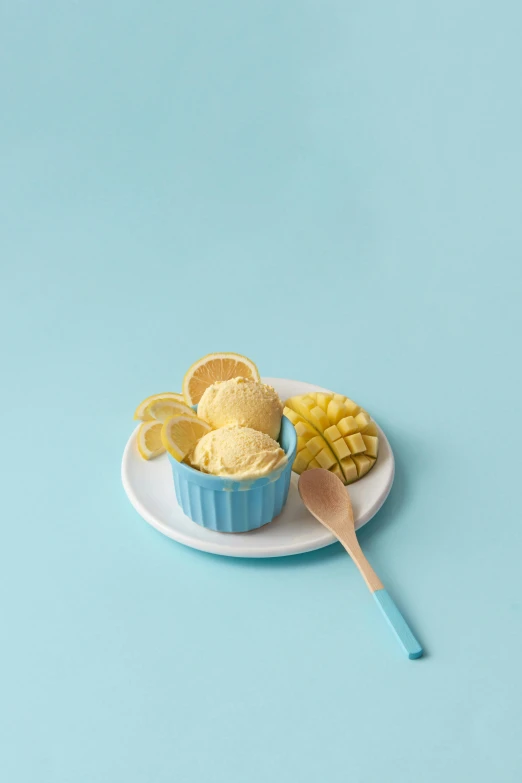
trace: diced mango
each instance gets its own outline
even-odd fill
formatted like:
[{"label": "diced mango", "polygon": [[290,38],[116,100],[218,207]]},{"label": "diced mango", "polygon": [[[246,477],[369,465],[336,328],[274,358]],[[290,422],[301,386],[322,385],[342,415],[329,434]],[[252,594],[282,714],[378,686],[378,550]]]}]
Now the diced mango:
[{"label": "diced mango", "polygon": [[344,440],[350,450],[351,454],[356,454],[364,452],[366,447],[364,442],[360,433],[355,433],[355,434],[347,436]]},{"label": "diced mango", "polygon": [[351,453],[350,450],[344,440],[344,439],[340,438],[331,444],[332,449],[339,460],[341,460],[346,457],[349,457]]},{"label": "diced mango", "polygon": [[365,428],[365,434],[373,436],[378,437],[378,430],[377,426],[373,420],[371,420],[369,425]]},{"label": "diced mango", "polygon": [[311,423],[321,432],[322,432],[328,427],[330,423],[326,414],[319,406],[315,406],[315,407],[311,409],[309,415]]},{"label": "diced mango", "polygon": [[359,431],[364,432],[370,423],[370,417],[366,412],[362,411],[356,415],[355,419],[357,423]]},{"label": "diced mango", "polygon": [[327,410],[327,414],[329,421],[333,424],[337,424],[339,420],[343,417],[344,412],[344,408],[343,404],[333,399],[329,402]]},{"label": "diced mango", "polygon": [[338,428],[334,424],[324,430],[324,435],[327,440],[331,443],[335,442],[341,438],[341,433]]},{"label": "diced mango", "polygon": [[347,457],[342,459],[340,464],[344,474],[347,483],[352,483],[357,480],[358,476],[357,469],[355,463],[351,457]]},{"label": "diced mango", "polygon": [[327,394],[323,393],[317,393],[315,398],[318,406],[326,413],[329,405],[329,404],[332,399],[332,395]]},{"label": "diced mango", "polygon": [[337,425],[338,429],[343,437],[358,432],[357,422],[353,416],[346,416],[339,421]]},{"label": "diced mango", "polygon": [[373,462],[370,458],[363,454],[359,454],[352,457],[352,458],[356,465],[357,469],[357,473],[359,478],[363,477],[370,470],[373,465]]},{"label": "diced mango", "polygon": [[375,463],[379,445],[378,430],[368,413],[344,395],[313,392],[306,395],[298,395],[287,400],[284,412],[295,426],[298,438],[297,448],[298,452],[293,468],[298,473],[316,467],[324,467],[344,479],[345,483],[350,483],[365,475]]},{"label": "diced mango", "polygon": [[299,452],[306,448],[306,444],[307,442],[305,438],[301,436],[297,438],[297,452]]},{"label": "diced mango", "polygon": [[346,483],[344,475],[340,466],[337,462],[330,470],[330,472],[337,476],[342,482],[344,484]]},{"label": "diced mango", "polygon": [[288,407],[284,407],[283,413],[294,425],[295,426],[300,419],[299,415],[294,411]]},{"label": "diced mango", "polygon": [[336,462],[336,458],[332,452],[328,447],[326,447],[318,453],[315,458],[321,467],[327,469],[331,468]]},{"label": "diced mango", "polygon": [[292,410],[305,420],[309,420],[310,408],[315,406],[315,400],[306,396],[297,396],[288,399],[286,402],[286,407]]},{"label": "diced mango", "polygon": [[360,412],[360,407],[352,400],[348,398],[345,398],[344,403],[344,407],[348,414],[348,415],[355,416]]},{"label": "diced mango", "polygon": [[298,422],[294,424],[298,437],[303,437],[308,439],[314,435],[315,433],[314,429],[304,421],[298,418]]},{"label": "diced mango", "polygon": [[324,439],[319,435],[317,435],[309,440],[307,443],[307,448],[313,458],[326,446]]},{"label": "diced mango", "polygon": [[305,449],[298,453],[296,457],[292,466],[292,470],[297,473],[300,474],[306,470],[312,459],[312,455],[307,451],[309,450]]},{"label": "diced mango", "polygon": [[365,434],[362,434],[362,438],[365,444],[366,448],[365,452],[367,456],[375,458],[378,456],[378,437]]}]

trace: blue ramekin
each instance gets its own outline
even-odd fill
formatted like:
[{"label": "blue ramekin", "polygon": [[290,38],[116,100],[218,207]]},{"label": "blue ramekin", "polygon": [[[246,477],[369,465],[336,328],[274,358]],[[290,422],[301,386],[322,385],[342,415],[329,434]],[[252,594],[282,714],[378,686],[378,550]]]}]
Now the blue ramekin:
[{"label": "blue ramekin", "polygon": [[288,418],[283,415],[279,442],[287,456],[287,463],[267,476],[258,479],[237,481],[204,473],[176,460],[168,454],[172,466],[177,500],[185,515],[201,526],[215,531],[233,533],[245,532],[256,529],[268,523],[281,512],[287,499],[290,482],[292,465],[296,455],[297,439],[295,428]]}]

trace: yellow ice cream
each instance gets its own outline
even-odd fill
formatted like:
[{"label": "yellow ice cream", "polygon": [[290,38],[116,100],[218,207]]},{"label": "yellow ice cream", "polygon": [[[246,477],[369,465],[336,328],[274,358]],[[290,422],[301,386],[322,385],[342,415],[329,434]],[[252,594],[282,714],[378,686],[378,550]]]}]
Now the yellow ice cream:
[{"label": "yellow ice cream", "polygon": [[280,431],[283,406],[275,390],[270,386],[246,378],[238,377],[228,380],[214,383],[206,389],[198,405],[198,416],[208,422],[212,427],[217,428],[233,425],[241,427],[248,427],[268,435],[276,441]]},{"label": "yellow ice cream", "polygon": [[190,464],[201,471],[219,476],[234,478],[238,480],[259,478],[265,476],[286,463],[287,458],[285,452],[280,448],[279,444],[266,434],[248,427],[229,426],[214,430],[203,436],[198,442],[189,458]]}]

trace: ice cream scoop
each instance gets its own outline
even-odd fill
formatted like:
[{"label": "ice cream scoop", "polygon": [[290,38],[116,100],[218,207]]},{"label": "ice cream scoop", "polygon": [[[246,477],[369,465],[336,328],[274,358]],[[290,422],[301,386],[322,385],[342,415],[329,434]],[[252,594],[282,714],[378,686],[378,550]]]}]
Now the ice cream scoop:
[{"label": "ice cream scoop", "polygon": [[280,431],[283,406],[276,391],[270,386],[263,383],[240,377],[215,383],[206,389],[198,405],[198,416],[206,421],[214,428],[230,426],[248,427],[268,435],[276,441]]},{"label": "ice cream scoop", "polygon": [[211,431],[199,440],[189,458],[190,465],[200,471],[218,476],[232,477],[238,480],[259,478],[265,476],[286,464],[287,460],[286,454],[276,441],[266,434],[248,427],[229,426]]}]

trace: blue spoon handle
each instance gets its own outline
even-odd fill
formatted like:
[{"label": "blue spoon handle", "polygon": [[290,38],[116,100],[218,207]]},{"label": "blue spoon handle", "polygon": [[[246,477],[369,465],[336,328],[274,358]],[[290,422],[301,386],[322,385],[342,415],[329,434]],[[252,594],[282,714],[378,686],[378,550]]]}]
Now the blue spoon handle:
[{"label": "blue spoon handle", "polygon": [[405,620],[389,593],[384,589],[377,589],[372,593],[375,599],[385,617],[395,634],[399,642],[410,659],[420,658],[423,654],[423,649],[411,630]]}]

